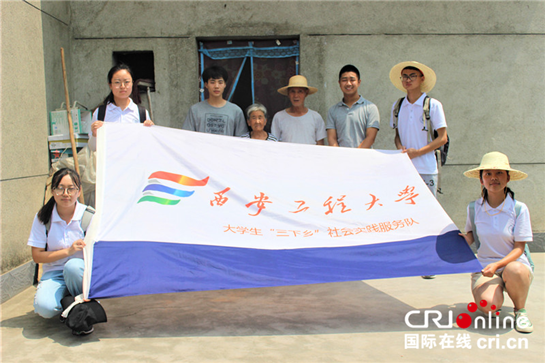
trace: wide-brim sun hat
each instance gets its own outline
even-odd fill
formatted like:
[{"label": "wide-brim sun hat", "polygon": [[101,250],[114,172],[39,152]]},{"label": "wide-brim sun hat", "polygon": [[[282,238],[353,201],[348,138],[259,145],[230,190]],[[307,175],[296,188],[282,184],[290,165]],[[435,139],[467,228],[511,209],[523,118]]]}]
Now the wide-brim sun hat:
[{"label": "wide-brim sun hat", "polygon": [[288,89],[292,87],[298,87],[305,88],[309,90],[309,95],[315,93],[319,90],[317,88],[308,86],[307,78],[301,75],[294,75],[296,76],[292,76],[289,80],[289,84],[288,85],[277,90],[280,94],[287,96],[288,94]]},{"label": "wide-brim sun hat", "polygon": [[414,67],[420,70],[424,76],[424,81],[421,85],[421,91],[426,93],[432,90],[436,83],[436,75],[434,71],[429,67],[421,63],[414,61],[407,61],[396,64],[391,70],[390,73],[390,79],[394,86],[404,92],[408,91],[403,87],[401,79],[400,80],[402,70],[408,67]]},{"label": "wide-brim sun hat", "polygon": [[505,154],[498,152],[489,152],[483,156],[480,164],[478,168],[471,169],[463,173],[467,177],[480,179],[480,170],[505,170],[509,171],[510,180],[520,180],[525,179],[528,175],[521,171],[511,168],[509,162],[508,158]]}]

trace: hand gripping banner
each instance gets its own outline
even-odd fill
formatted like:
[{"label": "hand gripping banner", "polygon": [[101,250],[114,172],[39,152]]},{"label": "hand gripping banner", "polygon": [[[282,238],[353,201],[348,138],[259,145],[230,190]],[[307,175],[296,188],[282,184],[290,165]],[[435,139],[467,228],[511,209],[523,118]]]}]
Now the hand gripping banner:
[{"label": "hand gripping banner", "polygon": [[457,228],[425,185],[406,154],[395,151],[341,148],[269,142],[185,131],[157,126],[106,124],[98,135],[96,213],[86,237],[84,291],[85,297],[98,298],[190,291],[306,284],[480,271],[481,267]]}]

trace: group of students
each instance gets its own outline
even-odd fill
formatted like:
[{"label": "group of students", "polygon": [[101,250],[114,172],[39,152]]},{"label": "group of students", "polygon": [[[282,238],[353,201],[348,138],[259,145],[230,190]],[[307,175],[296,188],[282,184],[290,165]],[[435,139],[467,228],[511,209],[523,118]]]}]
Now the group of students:
[{"label": "group of students", "polygon": [[[242,111],[237,105],[223,99],[223,95],[228,79],[227,71],[219,66],[213,66],[203,70],[202,79],[210,97],[191,107],[182,127],[185,130],[274,141],[319,145],[324,145],[326,137],[330,146],[360,148],[371,148],[374,142],[380,127],[380,118],[377,106],[361,96],[358,92],[361,81],[359,69],[352,65],[345,65],[339,72],[339,85],[343,95],[342,101],[329,108],[326,123],[319,113],[305,106],[306,97],[319,91],[316,87],[309,86],[306,78],[300,74],[290,78],[287,86],[278,89],[279,93],[288,97],[290,102],[289,107],[276,113],[273,118],[270,133],[265,131],[268,117],[266,108],[257,102],[246,109],[246,121]],[[434,195],[437,191],[437,177],[438,171],[434,151],[447,142],[446,122],[442,104],[435,99],[431,99],[425,94],[432,89],[436,81],[435,71],[419,62],[401,62],[392,68],[390,77],[393,84],[406,93],[405,102],[393,103],[390,125],[396,129],[395,144],[397,148],[408,154],[416,168]],[[429,140],[424,115],[424,101],[429,100],[430,127],[437,132],[437,137]]]},{"label": "group of students", "polygon": [[[264,130],[267,120],[267,110],[262,104],[252,104],[246,111],[247,121],[239,107],[222,98],[228,78],[224,68],[214,66],[206,69],[202,75],[209,97],[191,107],[183,126],[187,130],[273,141],[323,144],[326,135],[330,146],[370,148],[373,144],[379,128],[379,115],[377,107],[357,93],[361,82],[359,71],[353,65],[347,65],[339,72],[339,83],[343,96],[343,100],[329,109],[326,124],[318,113],[304,106],[305,97],[318,91],[309,86],[305,77],[299,75],[291,77],[287,86],[280,88],[278,92],[289,97],[291,106],[273,116],[271,134]],[[533,277],[533,266],[525,251],[526,243],[533,241],[529,210],[525,204],[514,199],[514,194],[506,185],[511,180],[526,179],[527,174],[511,168],[507,156],[496,151],[483,155],[480,166],[464,173],[467,177],[479,179],[482,187],[482,197],[469,204],[464,237],[468,244],[478,243],[477,257],[484,269],[472,274],[472,291],[475,301],[487,300],[488,305],[477,304],[481,311],[488,314],[492,305],[501,308],[505,290],[514,303],[515,330],[528,333],[534,330],[524,307]],[[64,168],[54,174],[51,185],[52,197],[36,215],[28,242],[35,262],[44,264],[44,272],[38,286],[34,302],[35,312],[45,318],[50,318],[62,313],[61,299],[67,295],[81,295],[84,268],[82,252],[85,232],[81,222],[86,207],[77,201],[82,186],[76,171]],[[426,97],[435,84],[436,76],[432,69],[418,62],[402,62],[393,67],[390,73],[391,83],[408,94],[393,105],[390,124],[396,129],[395,143],[397,148],[408,154],[416,168],[434,195],[436,191],[437,165],[433,151],[447,141],[445,116],[440,101]],[[108,73],[108,83],[111,91],[101,107],[94,112],[90,138],[90,149],[96,149],[96,132],[105,122],[142,123],[146,126],[154,125],[147,112],[133,102],[131,97],[133,77],[127,65],[116,65]],[[437,132],[437,137],[430,141],[423,110],[428,100],[431,125]],[[75,331],[74,335],[87,335],[89,331]]]}]

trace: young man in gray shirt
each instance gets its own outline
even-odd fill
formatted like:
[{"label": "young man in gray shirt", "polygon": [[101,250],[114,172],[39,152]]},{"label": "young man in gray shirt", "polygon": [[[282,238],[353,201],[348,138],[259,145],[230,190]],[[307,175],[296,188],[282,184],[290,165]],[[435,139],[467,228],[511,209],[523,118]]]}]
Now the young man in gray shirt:
[{"label": "young man in gray shirt", "polygon": [[212,66],[205,69],[202,75],[205,87],[209,93],[209,97],[205,100],[193,105],[190,109],[183,125],[182,129],[187,130],[214,134],[234,136],[240,136],[248,132],[247,125],[242,111],[239,106],[223,99],[223,95],[228,77],[227,71],[223,67],[217,66]]},{"label": "young man in gray shirt", "polygon": [[326,127],[329,146],[369,148],[373,145],[379,129],[380,118],[378,109],[375,104],[365,99],[358,94],[358,89],[361,84],[360,74],[358,69],[352,65],[345,65],[339,73],[339,84],[340,88],[343,93],[343,99],[338,103],[329,109],[327,118]]}]

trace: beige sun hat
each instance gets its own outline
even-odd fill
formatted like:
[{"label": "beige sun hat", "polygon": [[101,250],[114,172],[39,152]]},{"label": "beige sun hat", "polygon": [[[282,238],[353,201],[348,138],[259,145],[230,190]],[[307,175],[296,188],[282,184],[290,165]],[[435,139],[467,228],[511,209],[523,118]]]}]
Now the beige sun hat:
[{"label": "beige sun hat", "polygon": [[390,79],[394,86],[403,92],[407,92],[405,88],[403,87],[401,79],[400,80],[402,70],[408,67],[414,67],[420,70],[423,74],[425,78],[424,82],[421,85],[421,91],[426,93],[432,90],[436,83],[436,75],[434,71],[429,67],[421,63],[414,61],[407,61],[396,64],[391,70],[390,73]]},{"label": "beige sun hat", "polygon": [[287,96],[288,94],[288,89],[292,87],[298,87],[305,88],[309,90],[309,95],[315,93],[319,90],[317,88],[308,86],[308,84],[307,80],[304,76],[300,75],[294,75],[296,76],[292,76],[289,80],[289,84],[288,85],[277,90],[280,94]]},{"label": "beige sun hat", "polygon": [[505,154],[498,152],[489,152],[482,157],[481,163],[479,167],[464,172],[465,177],[474,178],[480,179],[480,170],[505,170],[509,171],[510,180],[520,180],[525,179],[528,175],[521,171],[511,168],[509,162],[508,158]]}]

